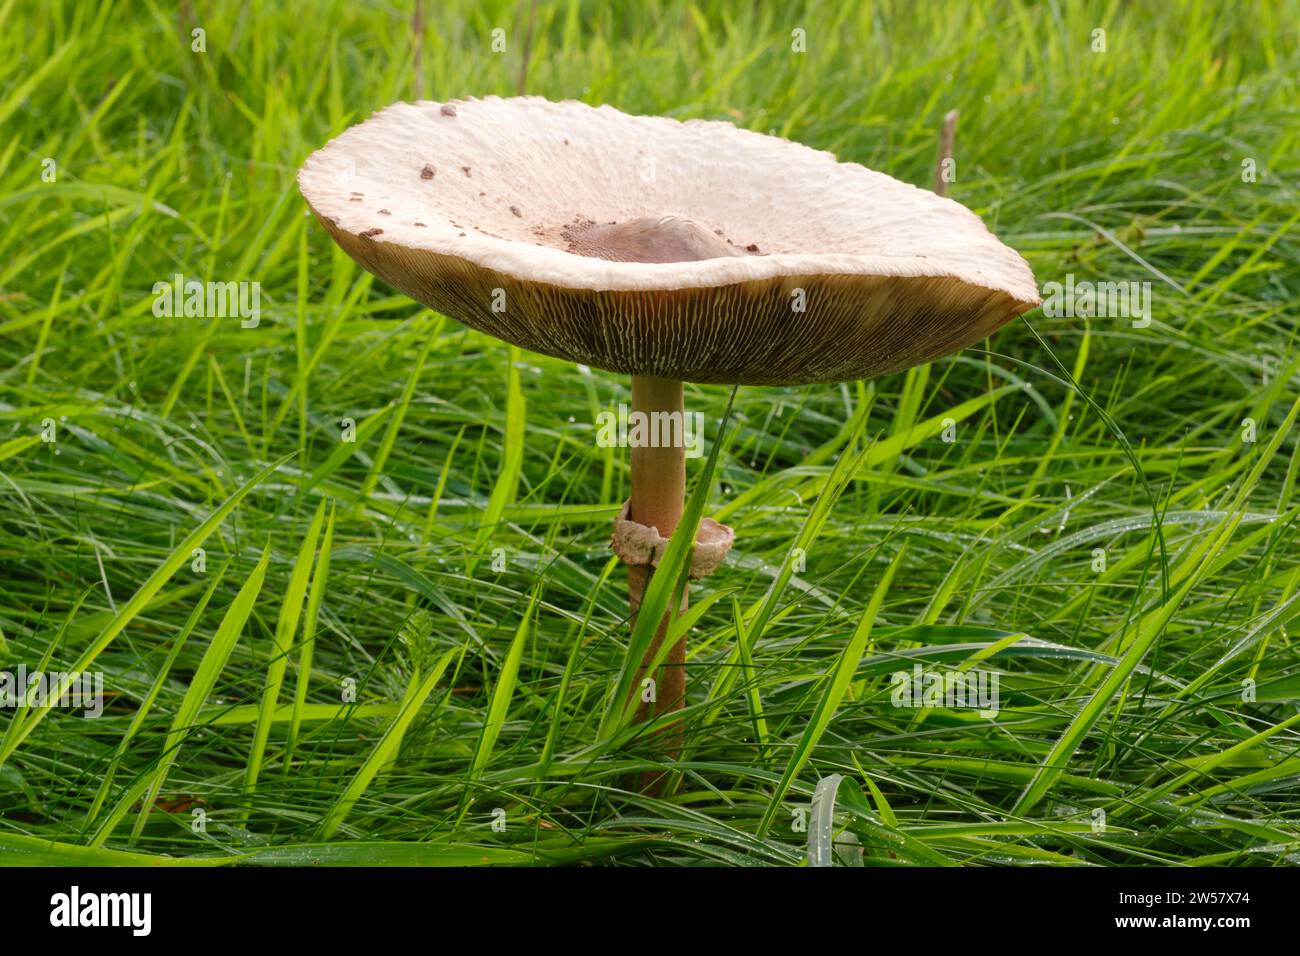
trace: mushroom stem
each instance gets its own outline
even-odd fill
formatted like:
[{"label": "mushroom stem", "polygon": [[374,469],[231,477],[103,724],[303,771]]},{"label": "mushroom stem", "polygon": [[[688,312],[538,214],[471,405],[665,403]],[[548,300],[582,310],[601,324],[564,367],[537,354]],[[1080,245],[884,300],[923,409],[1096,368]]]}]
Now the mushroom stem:
[{"label": "mushroom stem", "polygon": [[[685,448],[681,442],[673,442],[667,447],[652,447],[650,442],[631,449],[631,475],[630,518],[638,523],[656,528],[661,537],[671,537],[683,513],[685,490]],[[664,413],[670,414],[669,422],[684,422],[683,385],[682,381],[643,376],[632,376],[632,413],[645,422],[650,435],[676,431],[657,427]],[[683,708],[685,701],[685,669],[686,639],[684,635],[671,650],[655,677],[654,703],[642,703],[638,710],[638,721]],[[648,565],[629,565],[629,600],[634,621],[642,602],[652,568]],[[638,694],[648,666],[665,638],[670,616],[665,616],[645,657],[633,688]],[[684,735],[681,725],[677,724],[663,734],[664,751],[671,758],[676,758],[681,752]],[[640,786],[643,792],[653,791],[662,774],[642,775]],[[684,593],[679,613],[685,610],[687,598]]]}]

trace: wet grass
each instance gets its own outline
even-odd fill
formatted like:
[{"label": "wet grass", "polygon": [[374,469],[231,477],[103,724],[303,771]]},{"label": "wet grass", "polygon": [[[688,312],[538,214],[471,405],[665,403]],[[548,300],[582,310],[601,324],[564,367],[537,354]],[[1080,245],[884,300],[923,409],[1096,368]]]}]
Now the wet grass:
[{"label": "wet grass", "polygon": [[[737,528],[737,549],[692,603],[717,595],[693,624],[686,754],[672,790],[654,798],[625,792],[630,773],[655,764],[643,733],[609,716],[629,647],[624,577],[607,550],[610,522],[627,492],[627,452],[596,445],[596,413],[628,400],[627,380],[510,349],[418,307],[356,268],[306,215],[292,176],[309,151],[393,99],[515,92],[520,83],[526,4],[436,4],[417,45],[410,4],[324,4],[310,17],[278,4],[6,3],[0,17],[0,667],[102,672],[108,699],[98,720],[64,708],[0,710],[0,862],[800,864],[809,857],[804,821],[824,818],[865,864],[1284,864],[1300,853],[1300,703],[1297,388],[1300,383],[1296,4],[1151,4],[853,4],[755,12],[749,4],[538,4],[525,80],[528,92],[770,130],[917,184],[930,183],[943,113],[961,109],[953,195],[1027,256],[1039,279],[1151,282],[1152,321],[1031,315],[978,348],[874,383],[738,390],[725,437],[717,435],[730,390],[688,385],[687,408],[705,413],[716,458],[701,509]],[[155,318],[152,287],[175,276],[260,283],[262,321]],[[996,673],[999,710],[894,706],[895,671]]]}]

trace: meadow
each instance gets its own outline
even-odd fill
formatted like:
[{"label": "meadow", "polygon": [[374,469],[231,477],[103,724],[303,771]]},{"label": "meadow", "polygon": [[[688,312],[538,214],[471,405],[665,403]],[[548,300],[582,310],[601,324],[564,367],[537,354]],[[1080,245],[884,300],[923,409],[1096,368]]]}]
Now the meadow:
[{"label": "meadow", "polygon": [[[1300,860],[1300,498],[1300,309],[1300,3],[942,2],[537,2],[209,2],[0,0],[0,669],[102,674],[102,715],[11,698],[0,712],[0,864],[808,865],[1288,865]],[[638,794],[628,777],[660,764],[645,729],[606,719],[630,643],[625,574],[608,550],[611,521],[628,494],[627,451],[597,442],[599,416],[629,401],[627,378],[512,349],[418,305],[359,269],[310,217],[293,179],[306,155],[393,101],[525,92],[649,114],[717,119],[795,140],[928,188],[944,114],[959,109],[951,197],[971,208],[1048,283],[1134,283],[1150,297],[1146,316],[1044,307],[964,352],[876,381],[788,388],[687,386],[686,405],[706,422],[704,456],[687,466],[706,513],[736,528],[737,547],[693,598],[685,751],[663,793]],[[258,321],[165,314],[154,289],[182,278],[258,285]],[[996,712],[899,696],[915,669],[997,680]]]}]

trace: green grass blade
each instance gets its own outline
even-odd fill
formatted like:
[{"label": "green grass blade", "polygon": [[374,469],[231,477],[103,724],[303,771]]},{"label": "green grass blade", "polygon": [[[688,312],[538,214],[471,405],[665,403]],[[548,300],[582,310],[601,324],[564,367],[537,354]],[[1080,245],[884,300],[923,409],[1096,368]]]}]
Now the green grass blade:
[{"label": "green grass blade", "polygon": [[539,590],[535,590],[523,614],[503,663],[492,693],[487,715],[469,769],[470,778],[476,777],[488,763],[505,722],[517,682],[518,672],[524,649],[527,643],[538,599]]},{"label": "green grass blade", "polygon": [[269,540],[261,556],[224,615],[192,678],[169,730],[158,765],[152,774],[146,775],[129,788],[91,841],[91,845],[100,846],[106,841],[120,821],[137,801],[143,797],[143,805],[133,828],[132,841],[138,837],[184,741],[197,727],[200,708],[215,686],[246,623],[262,587],[270,554]]},{"label": "green grass blade", "polygon": [[1176,590],[1156,611],[1141,620],[1135,637],[1118,664],[1109,671],[1097,690],[1084,705],[1043,761],[1033,779],[1018,799],[1012,812],[1020,817],[1027,814],[1046,794],[1057,781],[1077,748],[1178,610],[1187,595],[1212,564],[1216,555],[1226,547],[1240,520],[1240,508],[1293,425],[1300,409],[1300,399],[1296,399],[1284,422],[1264,449],[1247,479],[1242,481],[1229,514],[1219,522],[1214,534],[1188,556],[1179,572],[1175,572]]},{"label": "green grass blade", "polygon": [[318,839],[325,840],[334,834],[382,768],[395,758],[406,730],[414,719],[453,659],[461,651],[458,647],[443,654],[426,674],[414,675],[401,701],[397,715],[375,747],[324,819],[318,832]]},{"label": "green grass blade", "polygon": [[608,740],[629,722],[639,703],[631,691],[635,678],[661,622],[670,607],[680,607],[679,600],[674,599],[684,585],[705,505],[712,488],[712,479],[724,441],[735,393],[733,388],[719,426],[718,433],[705,464],[658,566],[651,575],[632,630],[632,636],[617,679],[612,688],[597,740]]},{"label": "green grass blade", "polygon": [[152,684],[133,717],[116,750],[86,817],[86,828],[90,827],[98,815],[111,789],[118,765],[134,737],[147,718],[177,658],[224,576],[228,562],[216,571],[208,588],[201,597],[174,641],[166,659],[160,668]]},{"label": "green grass blade", "polygon": [[[73,673],[84,673],[101,653],[126,628],[180,567],[190,560],[193,550],[201,545],[250,492],[278,469],[290,456],[286,456],[254,475],[176,546],[163,562],[117,613],[109,624],[81,655],[69,670]],[[15,735],[0,745],[0,767],[39,724],[49,710],[41,709],[32,714]],[[59,695],[68,684],[64,680],[53,693]]]},{"label": "green grass blade", "polygon": [[899,551],[880,579],[848,645],[838,659],[833,670],[827,676],[825,689],[800,739],[792,750],[790,758],[759,825],[757,832],[760,838],[765,835],[792,781],[807,763],[855,677],[877,616],[897,570],[906,552],[905,546]]},{"label": "green grass blade", "polygon": [[522,468],[526,413],[526,405],[520,384],[518,365],[520,358],[519,350],[513,346],[508,349],[507,370],[507,391],[501,465],[474,542],[474,549],[469,562],[467,574],[471,577],[484,547],[496,532],[507,507],[515,501]]},{"label": "green grass blade", "polygon": [[[291,769],[293,754],[302,719],[311,676],[316,634],[321,605],[329,577],[330,558],[333,544],[335,508],[331,502],[325,529],[311,582],[303,628],[292,712],[287,738],[284,761],[284,771],[287,775]],[[274,720],[274,710],[270,719]]]},{"label": "green grass blade", "polygon": [[255,791],[283,680],[296,633],[325,511],[326,499],[321,499],[299,550],[281,606],[273,641],[261,703],[261,715],[255,729],[254,738],[247,763],[244,786],[246,795]]}]

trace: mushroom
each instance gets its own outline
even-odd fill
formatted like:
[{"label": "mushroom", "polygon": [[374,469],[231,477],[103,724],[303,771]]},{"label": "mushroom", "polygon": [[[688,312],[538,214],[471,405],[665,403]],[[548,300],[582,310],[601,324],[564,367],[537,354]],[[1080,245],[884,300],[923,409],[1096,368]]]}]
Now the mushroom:
[{"label": "mushroom", "polygon": [[[297,176],[302,194],[332,238],[366,269],[419,302],[508,343],[632,377],[632,412],[656,421],[682,420],[684,382],[785,386],[862,379],[897,371],[967,347],[1040,302],[1034,277],[1022,257],[1002,243],[963,205],[821,151],[719,122],[628,115],[615,109],[533,97],[394,104],[340,135],[308,158]],[[628,566],[631,611],[635,616],[653,567],[683,513],[685,448],[652,446],[631,448],[631,496],[616,521],[611,545]],[[685,706],[684,636],[657,675],[656,715]],[[691,575],[708,575],[734,540],[729,528],[707,520],[702,525]],[[425,170],[460,166],[466,176],[432,178]]]}]

